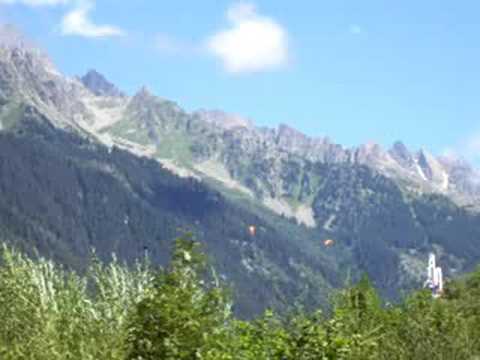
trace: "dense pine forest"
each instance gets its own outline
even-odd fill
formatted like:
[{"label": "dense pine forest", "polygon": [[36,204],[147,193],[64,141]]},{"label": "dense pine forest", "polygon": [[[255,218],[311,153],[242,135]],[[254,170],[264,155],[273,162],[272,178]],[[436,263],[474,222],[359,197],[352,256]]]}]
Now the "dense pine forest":
[{"label": "dense pine forest", "polygon": [[279,314],[269,311],[252,321],[239,320],[232,315],[229,291],[221,282],[206,258],[199,244],[188,233],[176,240],[168,268],[157,268],[149,263],[148,256],[132,266],[126,266],[115,260],[108,265],[104,264],[92,253],[89,269],[82,275],[64,269],[50,261],[37,257],[28,257],[7,246],[2,247],[0,277],[0,359],[132,359],[293,359],[297,360],[318,359],[476,359],[480,354],[480,270],[448,283],[442,297],[434,300],[428,291],[420,290],[411,294],[398,304],[384,303],[366,277],[332,296],[329,308],[307,313],[293,303],[290,312]]}]

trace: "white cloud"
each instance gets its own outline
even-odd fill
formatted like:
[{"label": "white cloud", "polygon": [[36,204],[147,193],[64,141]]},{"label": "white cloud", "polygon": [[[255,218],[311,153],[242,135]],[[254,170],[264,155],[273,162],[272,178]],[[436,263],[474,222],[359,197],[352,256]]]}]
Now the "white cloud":
[{"label": "white cloud", "polygon": [[60,27],[61,33],[64,35],[74,35],[86,37],[106,37],[123,35],[125,33],[120,28],[110,25],[97,25],[89,18],[90,12],[94,7],[95,3],[95,0],[0,0],[0,5],[11,5],[20,4],[33,7],[48,6],[71,5],[75,7],[65,14],[61,22]]},{"label": "white cloud", "polygon": [[64,16],[60,25],[61,33],[64,35],[72,35],[95,38],[117,36],[124,35],[124,31],[116,26],[108,25],[97,25],[89,18],[90,12],[93,8],[93,3],[86,1],[81,1],[78,6],[71,10]]},{"label": "white cloud", "polygon": [[48,6],[61,5],[66,4],[70,2],[70,0],[0,0],[0,4],[12,5],[15,4],[21,4],[29,6]]},{"label": "white cloud", "polygon": [[232,26],[215,34],[207,40],[207,50],[221,60],[225,69],[232,73],[255,72],[278,68],[284,66],[288,61],[288,36],[286,30],[279,24],[274,19],[258,14],[256,7],[250,3],[239,3],[230,7],[227,13],[227,17]]}]

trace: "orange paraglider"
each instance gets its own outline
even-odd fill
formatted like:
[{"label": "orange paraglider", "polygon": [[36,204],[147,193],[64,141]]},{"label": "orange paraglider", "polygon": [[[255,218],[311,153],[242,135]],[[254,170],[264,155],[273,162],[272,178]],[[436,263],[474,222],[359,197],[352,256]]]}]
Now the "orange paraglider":
[{"label": "orange paraglider", "polygon": [[248,229],[251,236],[255,236],[256,234],[256,227],[252,225],[248,227]]},{"label": "orange paraglider", "polygon": [[328,239],[324,241],[324,245],[327,247],[332,247],[330,246],[334,245],[334,241],[330,239]]}]

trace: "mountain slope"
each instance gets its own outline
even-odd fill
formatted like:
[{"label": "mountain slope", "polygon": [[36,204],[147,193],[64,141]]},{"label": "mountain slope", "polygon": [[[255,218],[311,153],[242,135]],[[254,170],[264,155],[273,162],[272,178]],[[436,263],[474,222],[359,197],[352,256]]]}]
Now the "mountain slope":
[{"label": "mountain slope", "polygon": [[[480,175],[467,164],[457,159],[436,158],[425,151],[413,153],[399,142],[387,151],[374,143],[347,150],[325,138],[312,139],[283,124],[277,129],[256,128],[250,120],[218,111],[186,112],[174,102],[157,97],[144,87],[133,97],[125,96],[98,73],[92,73],[81,81],[62,76],[44,55],[24,41],[0,44],[0,236],[29,250],[34,248],[75,268],[83,268],[90,248],[95,247],[105,259],[114,251],[123,259],[131,261],[142,254],[145,245],[156,263],[166,264],[169,242],[179,233],[178,228],[190,228],[205,245],[219,274],[234,287],[240,315],[253,315],[268,306],[282,307],[297,300],[307,305],[322,303],[332,289],[367,272],[384,295],[395,299],[406,289],[421,285],[423,268],[429,251],[437,251],[450,276],[470,269],[480,258],[478,200]],[[252,224],[258,230],[253,238],[248,230]],[[334,246],[324,246],[326,239],[333,240]]]},{"label": "mountain slope", "polygon": [[[293,301],[302,295],[305,284],[311,283],[312,291],[306,295],[309,303],[321,303],[332,285],[339,285],[338,270],[330,257],[321,253],[321,247],[306,243],[299,235],[289,237],[279,229],[291,229],[293,225],[264,214],[260,216],[247,204],[234,204],[218,192],[196,180],[178,178],[151,160],[140,158],[118,149],[109,150],[104,146],[56,128],[34,108],[25,106],[16,125],[0,135],[0,237],[31,253],[33,248],[77,269],[83,269],[92,247],[106,260],[113,251],[121,258],[129,261],[142,256],[145,245],[153,261],[165,265],[171,240],[187,229],[193,231],[197,238],[204,243],[218,272],[227,283],[234,285],[236,297],[239,301],[238,314],[249,315],[260,312],[268,305],[283,306],[286,300]],[[259,229],[253,238],[247,228],[253,224]]]}]

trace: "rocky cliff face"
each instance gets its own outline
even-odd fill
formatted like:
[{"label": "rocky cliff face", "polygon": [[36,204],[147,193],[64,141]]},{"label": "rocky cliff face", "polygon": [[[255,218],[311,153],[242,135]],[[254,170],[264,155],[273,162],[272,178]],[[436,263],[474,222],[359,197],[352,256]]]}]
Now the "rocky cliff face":
[{"label": "rocky cliff face", "polygon": [[10,101],[27,102],[35,105],[54,120],[58,126],[73,126],[76,118],[88,116],[88,111],[80,99],[86,96],[88,92],[79,82],[65,77],[57,71],[47,56],[39,49],[27,41],[11,27],[3,27],[0,31],[0,39],[9,39],[0,43],[0,80],[2,97]]},{"label": "rocky cliff face", "polygon": [[107,80],[103,75],[99,73],[95,70],[90,70],[83,76],[80,79],[84,86],[96,95],[100,96],[121,97],[126,95],[119,90],[116,86]]},{"label": "rocky cliff face", "polygon": [[197,111],[192,114],[192,117],[197,119],[202,122],[208,123],[215,127],[226,130],[237,128],[253,128],[253,124],[250,120],[234,114],[229,114],[220,110],[206,110],[202,109]]},{"label": "rocky cliff face", "polygon": [[[299,202],[299,195],[293,190],[299,187],[301,183],[291,183],[292,178],[287,175],[293,171],[303,172],[307,163],[364,165],[396,181],[407,192],[442,193],[461,205],[465,205],[468,201],[473,204],[479,202],[478,174],[472,170],[468,171],[460,161],[447,162],[443,159],[437,158],[425,151],[411,152],[400,142],[387,151],[377,144],[368,144],[348,149],[332,142],[327,138],[311,138],[285,125],[281,125],[276,129],[256,128],[251,122],[236,115],[230,115],[217,111],[209,112],[204,110],[190,114],[185,112],[174,103],[151,96],[145,97],[138,94],[131,99],[130,114],[110,128],[105,128],[104,132],[117,138],[133,142],[141,146],[154,146],[157,158],[170,158],[177,162],[177,166],[187,168],[202,175],[224,182],[226,171],[230,181],[235,181],[268,203],[273,199],[277,202],[283,202],[295,212],[287,203]],[[304,202],[305,198],[300,202],[307,207],[312,205]],[[172,152],[171,141],[176,143]]]}]

